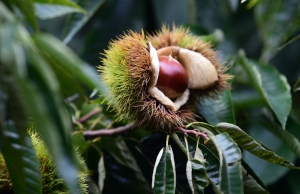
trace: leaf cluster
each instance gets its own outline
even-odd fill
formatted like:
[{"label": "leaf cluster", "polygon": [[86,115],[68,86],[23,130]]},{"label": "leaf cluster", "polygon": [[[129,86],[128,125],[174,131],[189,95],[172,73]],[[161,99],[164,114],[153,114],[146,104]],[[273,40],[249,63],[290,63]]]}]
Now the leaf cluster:
[{"label": "leaf cluster", "polygon": [[[59,180],[70,193],[80,193],[77,182],[78,172],[85,168],[76,155],[76,149],[82,157],[89,171],[88,188],[90,193],[143,193],[281,193],[279,185],[283,186],[285,192],[298,194],[300,146],[299,55],[299,24],[300,2],[291,0],[267,1],[249,0],[242,4],[237,0],[220,1],[216,0],[190,1],[145,1],[129,0],[126,5],[121,0],[111,1],[99,0],[83,1],[56,0],[52,1],[40,0],[5,0],[0,2],[0,149],[3,157],[0,157],[0,192],[13,189],[14,193],[43,193],[43,177],[53,174],[43,172],[44,167],[39,158],[54,162],[59,175]],[[110,129],[128,124],[126,120],[116,120],[116,114],[100,95],[108,92],[94,67],[100,64],[98,54],[106,49],[109,40],[129,29],[136,31],[143,29],[150,33],[160,28],[162,24],[172,25],[173,21],[177,25],[183,25],[204,40],[213,42],[230,74],[234,75],[231,91],[227,90],[215,99],[204,98],[195,108],[199,116],[199,121],[185,126],[189,130],[195,129],[209,137],[209,141],[191,136],[186,137],[181,133],[166,134],[158,131],[145,132],[142,128],[117,135],[88,138],[84,137],[85,130]],[[35,140],[27,130],[33,126],[50,152],[46,154],[35,149]],[[49,193],[53,193],[56,188],[51,182],[50,187]]]}]

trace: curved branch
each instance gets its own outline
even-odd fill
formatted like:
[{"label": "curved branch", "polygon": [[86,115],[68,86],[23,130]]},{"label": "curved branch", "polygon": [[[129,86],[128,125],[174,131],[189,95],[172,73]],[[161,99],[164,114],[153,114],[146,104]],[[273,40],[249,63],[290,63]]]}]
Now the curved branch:
[{"label": "curved branch", "polygon": [[96,109],[95,109],[91,111],[87,114],[78,119],[77,121],[81,123],[86,121],[91,117],[102,112],[102,109],[100,108]]},{"label": "curved branch", "polygon": [[197,138],[199,138],[201,136],[204,140],[204,144],[205,144],[210,140],[209,137],[208,137],[206,132],[199,132],[201,131],[197,129],[191,130],[186,129],[183,127],[176,127],[172,129],[175,131],[179,131],[183,132],[183,134],[187,137],[189,135],[193,135]]},{"label": "curved branch", "polygon": [[130,123],[130,124],[116,128],[112,129],[106,129],[92,130],[84,131],[83,133],[84,137],[88,137],[105,136],[111,136],[119,134],[127,131],[135,129],[134,128],[134,123]]}]

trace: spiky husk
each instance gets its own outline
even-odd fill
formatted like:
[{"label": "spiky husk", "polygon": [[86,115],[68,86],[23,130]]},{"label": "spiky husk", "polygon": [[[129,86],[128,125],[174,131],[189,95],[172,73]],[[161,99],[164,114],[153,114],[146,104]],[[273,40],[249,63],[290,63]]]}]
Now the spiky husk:
[{"label": "spiky husk", "polygon": [[158,50],[158,49],[169,46],[178,46],[182,48],[188,49],[195,52],[201,53],[205,57],[213,64],[216,69],[218,73],[218,82],[212,87],[208,88],[204,90],[191,90],[191,97],[194,99],[198,99],[204,97],[213,97],[220,93],[223,89],[229,89],[230,87],[228,80],[232,78],[232,76],[224,72],[228,69],[224,65],[220,63],[220,60],[216,52],[211,48],[211,44],[202,40],[199,36],[196,36],[190,33],[189,29],[181,27],[176,27],[174,24],[171,31],[169,27],[163,25],[162,30],[153,35],[148,35],[147,41],[151,42],[153,47]]},{"label": "spiky husk", "polygon": [[194,121],[194,115],[192,110],[188,108],[189,104],[187,104],[177,111],[172,111],[170,110],[147,93],[147,88],[153,68],[151,64],[151,60],[148,47],[144,36],[134,32],[130,31],[118,39],[110,43],[109,49],[105,51],[103,59],[102,58],[103,66],[98,67],[104,81],[110,89],[106,95],[106,99],[111,107],[115,110],[119,118],[123,120],[135,121],[136,125],[147,130],[169,130],[173,127],[178,126],[182,126],[187,123]]},{"label": "spiky husk", "polygon": [[[42,173],[42,181],[43,187],[42,189],[43,193],[55,193],[66,194],[71,193],[67,189],[62,179],[58,177],[56,171],[55,166],[45,146],[40,137],[36,133],[31,131],[30,135],[36,154],[40,164],[40,169]],[[4,157],[0,153],[0,192],[12,192],[13,187],[12,182],[10,178],[8,169],[5,163]],[[78,185],[80,193],[84,194],[88,194],[88,187],[87,180],[88,172],[80,172],[78,178]],[[79,159],[82,166],[85,162],[81,159]]]},{"label": "spiky husk", "polygon": [[12,181],[9,176],[8,167],[7,169],[6,164],[4,158],[0,152],[0,193],[4,191],[8,191],[12,190]]}]

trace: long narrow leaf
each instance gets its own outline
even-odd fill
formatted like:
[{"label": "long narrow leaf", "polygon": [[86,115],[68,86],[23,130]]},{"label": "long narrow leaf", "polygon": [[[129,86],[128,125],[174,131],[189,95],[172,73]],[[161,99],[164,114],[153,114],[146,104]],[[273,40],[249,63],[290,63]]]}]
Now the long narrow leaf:
[{"label": "long narrow leaf", "polygon": [[54,158],[58,169],[61,175],[64,179],[72,192],[77,193],[77,186],[76,181],[77,173],[77,169],[74,165],[74,160],[72,155],[72,151],[69,153],[71,144],[68,144],[61,139],[65,136],[60,136],[59,130],[55,125],[53,120],[48,112],[48,107],[45,105],[46,103],[43,98],[41,93],[37,90],[31,85],[26,83],[21,83],[22,89],[22,93],[27,102],[30,107],[29,111],[33,118],[34,118],[35,124],[40,133]]},{"label": "long narrow leaf", "polygon": [[21,136],[16,129],[12,121],[7,123],[6,128],[4,131],[4,139],[2,153],[8,168],[11,180],[12,180],[14,192],[18,194],[27,193],[38,194],[42,193],[42,175],[39,167],[40,165],[37,157],[32,143],[29,135]]},{"label": "long narrow leaf", "polygon": [[242,159],[241,163],[242,165],[243,174],[244,186],[244,191],[245,193],[248,191],[254,190],[256,191],[265,190],[267,193],[268,189],[267,188],[261,179],[247,163]]},{"label": "long narrow leaf", "polygon": [[75,12],[83,14],[87,14],[87,12],[82,8],[78,5],[72,1],[68,0],[34,0],[34,5],[37,17],[41,19],[48,19],[56,17]]},{"label": "long narrow leaf", "polygon": [[116,144],[118,147],[125,161],[126,166],[127,166],[133,170],[141,188],[142,188],[144,193],[151,193],[151,191],[150,187],[148,183],[144,177],[134,157],[123,140],[119,140],[121,141],[117,141]]},{"label": "long narrow leaf", "polygon": [[237,126],[232,124],[226,123],[220,123],[216,125],[216,129],[221,132],[225,132],[229,134],[232,139],[241,147],[246,150],[258,157],[275,164],[281,165],[289,168],[296,169],[300,169],[300,167],[296,167],[285,159],[275,154],[273,151],[254,140],[252,137],[247,134]]},{"label": "long narrow leaf", "polygon": [[[203,159],[199,161],[203,162],[202,163],[206,162],[206,173],[208,178],[211,183],[211,184],[218,185],[219,183],[219,172],[220,162],[217,156],[213,154],[211,150],[204,145],[200,143],[199,143],[198,147],[201,151],[203,155]],[[196,144],[197,146],[197,140],[189,136],[188,138],[190,155],[190,156],[194,156],[194,159],[200,160],[195,156],[197,152]],[[185,144],[184,140],[183,135],[179,135],[179,137],[176,133],[172,133],[172,138],[175,142],[181,149],[185,154],[186,152]],[[202,160],[204,159],[205,161]]]},{"label": "long narrow leaf", "polygon": [[300,143],[298,139],[292,134],[286,130],[283,130],[274,120],[269,112],[264,112],[263,117],[260,121],[262,124],[264,126],[272,132],[280,139],[281,139],[284,144],[288,147],[289,147],[292,152],[299,158],[300,158]]},{"label": "long narrow leaf", "polygon": [[268,194],[268,193],[262,186],[258,184],[254,178],[249,174],[247,172],[243,167],[242,169],[243,183],[244,189],[244,193],[247,194]]},{"label": "long narrow leaf", "polygon": [[98,186],[101,194],[103,191],[104,185],[104,181],[106,177],[106,174],[104,162],[104,157],[103,154],[100,158],[98,165],[98,169],[99,175]]},{"label": "long narrow leaf", "polygon": [[246,59],[244,55],[240,51],[238,61],[242,66],[246,72],[249,78],[252,85],[261,95],[272,109],[276,115],[281,124],[283,129],[285,128],[286,122],[291,109],[291,105],[292,99],[291,101],[290,87],[285,77],[276,70],[273,66],[264,64],[260,64],[256,62],[252,61]]},{"label": "long narrow leaf", "polygon": [[37,20],[35,16],[35,10],[33,4],[33,0],[13,0],[13,1],[23,14],[29,23],[33,28],[36,31],[38,31],[38,24]]},{"label": "long narrow leaf", "polygon": [[216,135],[216,139],[220,147],[221,147],[224,158],[224,162],[222,166],[222,174],[220,184],[220,189],[226,193],[234,194],[238,194],[243,193],[242,172],[240,160],[241,160],[242,156],[241,152],[236,143],[230,138],[228,134],[224,133]]},{"label": "long narrow leaf", "polygon": [[71,122],[65,111],[63,103],[61,99],[60,89],[53,73],[49,66],[36,49],[29,35],[24,28],[19,27],[17,32],[19,41],[23,41],[25,50],[27,51],[28,62],[29,64],[28,71],[31,72],[30,77],[24,73],[23,69],[17,70],[18,74],[16,79],[20,88],[20,93],[25,103],[27,112],[32,116],[35,125],[53,156],[60,174],[64,179],[69,189],[76,194],[77,190],[77,169],[74,164],[76,160],[73,147],[72,147],[70,135],[71,129]]},{"label": "long narrow leaf", "polygon": [[90,66],[86,64],[73,52],[65,45],[53,36],[44,34],[39,34],[41,35],[37,35],[33,38],[38,47],[46,54],[44,55],[50,55],[57,63],[61,65],[61,67],[73,74],[73,76],[85,84],[91,89],[98,88],[102,93],[106,93],[106,89],[104,85],[101,81],[95,69]]},{"label": "long narrow leaf", "polygon": [[204,188],[208,186],[209,182],[208,181],[204,164],[199,161],[199,160],[194,159],[187,161],[187,170],[186,168],[187,177],[190,187],[193,193],[204,193]]},{"label": "long narrow leaf", "polygon": [[105,1],[106,0],[93,0],[87,1],[83,0],[79,0],[78,3],[81,6],[88,12],[88,15],[85,15],[76,13],[72,14],[69,16],[66,24],[63,31],[63,42],[67,44],[68,43],[69,43],[76,34],[94,15],[101,6]]},{"label": "long narrow leaf", "polygon": [[170,145],[166,148],[162,148],[157,157],[154,168],[153,172],[152,181],[152,188],[154,193],[157,194],[171,194],[175,193],[176,179],[175,165],[173,152],[171,147]]},{"label": "long narrow leaf", "polygon": [[16,128],[17,128],[20,135],[27,133],[28,121],[28,115],[25,107],[25,103],[22,96],[20,92],[20,88],[18,84],[18,73],[21,73],[26,66],[26,62],[24,50],[22,46],[17,39],[19,30],[18,25],[11,23],[5,23],[4,21],[4,25],[0,25],[0,42],[2,43],[0,46],[0,63],[1,73],[0,82],[3,87],[3,95],[7,96],[6,101],[6,106],[9,113],[7,118],[3,118],[3,122],[7,119],[14,120]]},{"label": "long narrow leaf", "polygon": [[86,12],[84,9],[74,2],[70,0],[34,0],[35,3],[47,4],[52,5],[61,5],[69,7],[75,8],[79,10],[83,13],[87,13]]},{"label": "long narrow leaf", "polygon": [[[212,171],[210,169],[207,169],[207,172],[209,177],[209,181],[212,186],[215,193],[219,194],[223,192],[220,187],[222,179],[223,176],[227,176],[227,172],[223,172],[222,168],[223,169],[227,167],[226,160],[225,162],[223,152],[218,142],[215,135],[210,131],[212,129],[207,129],[211,126],[209,125],[205,127],[208,127],[204,129],[205,125],[198,127],[201,131],[205,131],[210,139],[206,145],[210,152],[207,152],[209,156],[211,153],[215,156],[219,156],[218,157],[217,161],[216,158],[212,157],[212,158],[214,161]],[[212,173],[210,176],[210,170]],[[204,148],[203,152],[205,150]],[[222,174],[226,173],[225,174],[225,175]],[[217,162],[218,160],[218,164]]]}]

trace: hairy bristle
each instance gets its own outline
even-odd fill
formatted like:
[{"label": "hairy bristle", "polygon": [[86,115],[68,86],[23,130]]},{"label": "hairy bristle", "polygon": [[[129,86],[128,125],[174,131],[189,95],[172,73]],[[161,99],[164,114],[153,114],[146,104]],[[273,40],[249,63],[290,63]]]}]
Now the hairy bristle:
[{"label": "hairy bristle", "polygon": [[[196,117],[193,109],[195,102],[203,97],[211,97],[215,96],[224,90],[230,88],[228,81],[232,77],[225,73],[226,69],[220,62],[218,55],[211,47],[210,43],[204,41],[199,37],[191,34],[188,29],[173,27],[172,31],[167,26],[163,26],[162,30],[155,35],[146,37],[143,35],[130,31],[109,44],[109,48],[103,55],[103,66],[98,67],[103,79],[110,89],[106,96],[106,98],[109,104],[116,112],[119,118],[131,121],[135,121],[136,126],[149,130],[169,130],[174,127],[179,126],[183,126],[190,122],[194,122]],[[188,102],[177,111],[172,111],[153,97],[147,93],[147,87],[153,71],[151,62],[150,49],[146,42],[151,42],[154,48],[158,49],[169,46],[178,46],[201,54],[209,60],[214,66],[218,74],[218,80],[213,87],[202,90],[190,90],[190,96]]]},{"label": "hairy bristle", "polygon": [[136,125],[145,129],[153,130],[157,129],[162,130],[168,130],[176,126],[182,126],[189,122],[194,121],[194,115],[192,111],[183,109],[175,112],[170,110],[147,93],[147,88],[153,69],[150,56],[149,49],[143,36],[130,31],[109,44],[109,49],[105,51],[103,59],[102,58],[103,66],[99,66],[99,70],[105,83],[109,86],[110,90],[106,95],[106,98],[110,106],[117,112],[119,119],[135,121]]}]

